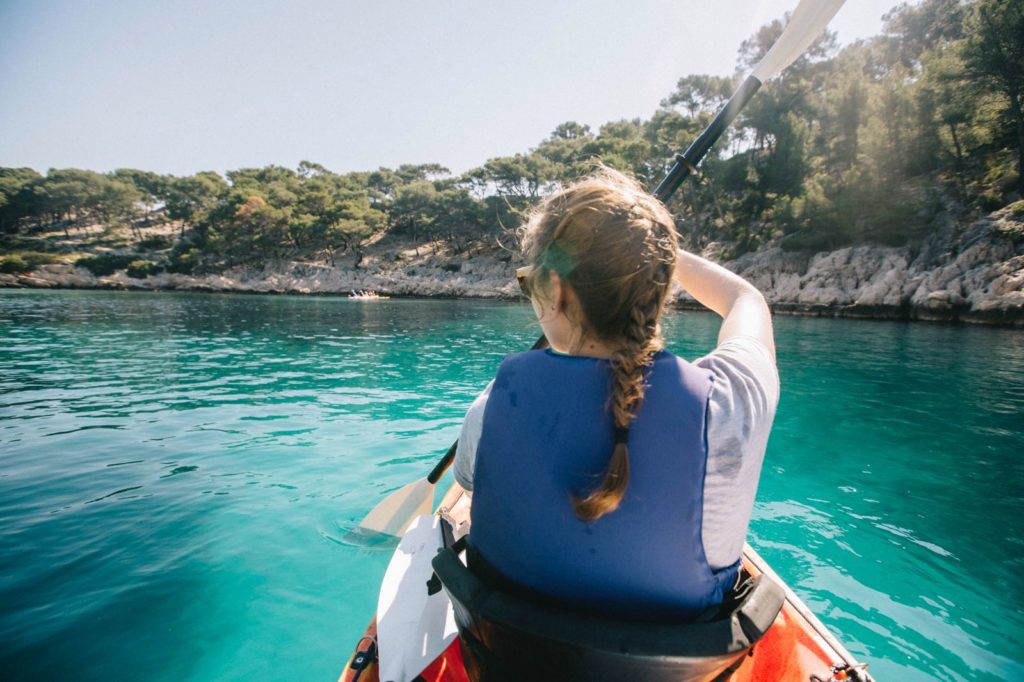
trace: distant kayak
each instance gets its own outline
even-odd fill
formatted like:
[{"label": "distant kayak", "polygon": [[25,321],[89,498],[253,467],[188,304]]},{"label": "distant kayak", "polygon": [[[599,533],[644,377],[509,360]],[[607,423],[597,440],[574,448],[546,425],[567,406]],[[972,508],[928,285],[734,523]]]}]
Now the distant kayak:
[{"label": "distant kayak", "polygon": [[[743,564],[752,584],[731,610],[709,623],[672,624],[608,622],[621,633],[609,635],[609,628],[598,618],[568,614],[559,607],[510,596],[496,588],[481,600],[480,587],[459,558],[462,547],[455,539],[468,533],[468,498],[450,490],[434,515],[418,516],[400,542],[381,584],[377,614],[371,621],[342,672],[339,682],[374,682],[387,681],[462,682],[470,679],[463,656],[467,650],[486,659],[506,647],[528,641],[509,661],[520,669],[487,675],[486,679],[608,679],[629,679],[734,681],[868,682],[873,679],[752,548],[744,547]],[[715,651],[716,644],[698,644],[707,652],[700,656],[682,655],[670,634],[688,632],[711,641],[724,629],[739,635],[723,639],[722,651]],[[588,626],[597,633],[588,645]],[[567,653],[564,661],[552,660],[561,651]],[[762,627],[753,627],[750,618],[762,620]],[[481,603],[483,615],[470,613]],[[437,560],[446,554],[448,569]],[[470,639],[460,643],[459,630]],[[470,590],[463,587],[468,575]]]},{"label": "distant kayak", "polygon": [[375,292],[370,291],[368,292],[353,292],[349,294],[347,298],[350,300],[389,300],[391,296],[380,295]]}]

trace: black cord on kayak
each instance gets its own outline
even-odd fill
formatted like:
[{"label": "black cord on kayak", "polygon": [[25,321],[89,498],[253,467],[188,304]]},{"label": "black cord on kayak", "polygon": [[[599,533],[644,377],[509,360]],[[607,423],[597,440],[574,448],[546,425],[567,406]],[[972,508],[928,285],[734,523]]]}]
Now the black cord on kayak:
[{"label": "black cord on kayak", "polygon": [[827,680],[815,674],[810,675],[811,682],[860,682],[871,680],[871,676],[866,673],[867,664],[857,664],[853,665],[845,664],[832,666],[830,671],[831,675]]}]

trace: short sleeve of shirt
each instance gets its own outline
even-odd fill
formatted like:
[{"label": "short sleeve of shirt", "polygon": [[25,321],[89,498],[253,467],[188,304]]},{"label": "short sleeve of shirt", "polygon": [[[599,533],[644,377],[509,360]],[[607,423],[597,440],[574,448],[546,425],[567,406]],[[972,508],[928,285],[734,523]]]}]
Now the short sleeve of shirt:
[{"label": "short sleeve of shirt", "polygon": [[729,566],[739,558],[745,540],[769,435],[779,399],[779,379],[773,356],[762,343],[751,337],[740,336],[728,339],[708,355],[693,363],[711,372],[714,379],[708,407],[707,425],[708,455],[705,477],[702,534],[706,557],[713,569]]},{"label": "short sleeve of shirt", "polygon": [[453,467],[453,474],[457,482],[467,491],[472,491],[476,453],[483,426],[483,418],[487,400],[493,385],[493,379],[474,401],[468,410],[464,419],[456,451]]}]

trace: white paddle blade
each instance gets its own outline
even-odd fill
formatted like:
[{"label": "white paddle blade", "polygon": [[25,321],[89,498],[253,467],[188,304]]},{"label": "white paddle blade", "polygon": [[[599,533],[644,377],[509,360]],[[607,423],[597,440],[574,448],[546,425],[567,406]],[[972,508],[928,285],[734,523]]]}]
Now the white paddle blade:
[{"label": "white paddle blade", "polygon": [[440,517],[425,515],[416,518],[399,543],[386,571],[379,593],[377,616],[377,636],[379,651],[379,680],[412,681],[451,644],[458,635],[452,605],[445,590],[429,595],[425,585],[433,575],[432,560],[443,545]]},{"label": "white paddle blade", "polygon": [[432,513],[434,485],[430,483],[424,478],[407,485],[391,494],[370,512],[359,525],[358,530],[365,533],[376,533],[400,537],[416,516]]},{"label": "white paddle blade", "polygon": [[754,69],[751,75],[763,83],[777,75],[796,60],[822,32],[846,0],[802,0],[791,16],[781,36]]}]

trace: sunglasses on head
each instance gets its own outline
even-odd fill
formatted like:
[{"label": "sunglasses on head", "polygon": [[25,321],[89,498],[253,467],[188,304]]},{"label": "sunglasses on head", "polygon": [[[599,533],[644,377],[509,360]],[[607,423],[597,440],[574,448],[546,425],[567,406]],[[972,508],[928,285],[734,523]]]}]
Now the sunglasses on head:
[{"label": "sunglasses on head", "polygon": [[528,298],[531,296],[531,292],[530,288],[529,279],[533,269],[533,266],[525,266],[517,269],[515,275],[520,288],[524,296]]}]

